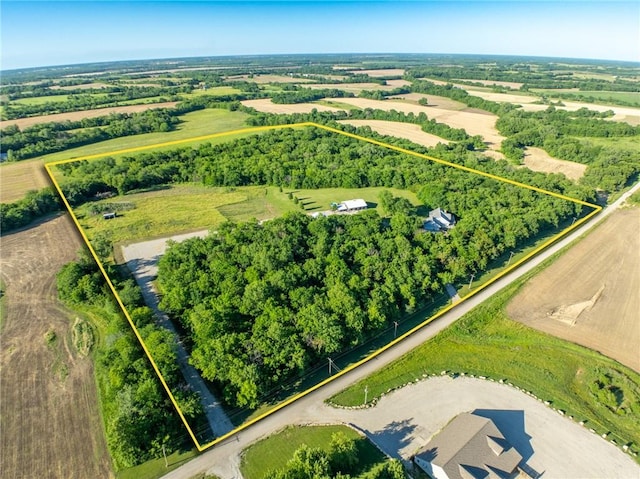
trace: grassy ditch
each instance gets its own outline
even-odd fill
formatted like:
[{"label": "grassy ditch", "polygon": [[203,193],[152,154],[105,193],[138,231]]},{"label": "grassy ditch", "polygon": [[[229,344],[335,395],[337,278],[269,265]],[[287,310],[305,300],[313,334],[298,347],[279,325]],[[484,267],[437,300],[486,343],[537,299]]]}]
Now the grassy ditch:
[{"label": "grassy ditch", "polygon": [[270,471],[279,470],[286,466],[300,446],[305,445],[311,448],[318,448],[329,453],[333,435],[337,433],[344,434],[347,439],[354,440],[358,459],[357,475],[350,477],[365,477],[366,473],[377,467],[381,467],[388,459],[366,438],[347,426],[339,425],[329,425],[327,426],[297,426],[289,427],[262,440],[244,450],[240,468],[242,475],[245,479],[261,479]]},{"label": "grassy ditch", "polygon": [[556,409],[561,410],[600,434],[606,434],[619,445],[628,445],[633,453],[638,453],[640,442],[640,374],[594,351],[534,330],[509,319],[505,312],[506,305],[528,278],[541,269],[538,268],[475,309],[431,340],[384,368],[329,399],[333,404],[344,406],[354,406],[362,404],[362,391],[366,383],[372,400],[389,391],[425,375],[438,374],[442,372],[472,374],[509,382],[536,395]]}]

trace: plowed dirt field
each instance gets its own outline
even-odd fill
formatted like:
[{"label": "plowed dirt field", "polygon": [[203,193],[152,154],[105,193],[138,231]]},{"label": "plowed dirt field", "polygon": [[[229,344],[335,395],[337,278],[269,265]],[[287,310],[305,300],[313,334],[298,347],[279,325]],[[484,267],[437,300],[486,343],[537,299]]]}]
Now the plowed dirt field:
[{"label": "plowed dirt field", "polygon": [[82,355],[74,348],[71,331],[74,318],[56,299],[55,276],[62,265],[74,259],[81,243],[77,232],[68,216],[62,216],[26,230],[1,237],[0,273],[5,286],[6,306],[2,324],[2,347],[0,351],[0,474],[4,479],[58,478],[63,479],[108,478],[113,476],[104,438],[91,359]]}]

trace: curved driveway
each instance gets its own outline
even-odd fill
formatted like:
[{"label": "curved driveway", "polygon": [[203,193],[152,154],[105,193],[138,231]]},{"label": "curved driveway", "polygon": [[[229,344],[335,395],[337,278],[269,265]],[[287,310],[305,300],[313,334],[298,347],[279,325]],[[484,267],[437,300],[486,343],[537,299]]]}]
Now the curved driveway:
[{"label": "curved driveway", "polygon": [[[527,433],[545,432],[544,441],[557,437],[565,438],[565,449],[554,443],[552,448],[544,448],[545,441],[535,446],[540,452],[528,462],[539,473],[546,472],[544,477],[601,477],[640,478],[640,468],[620,450],[522,393],[492,382],[459,378],[444,384],[443,396],[438,396],[429,387],[432,381],[424,381],[412,387],[401,389],[393,394],[393,400],[381,401],[369,414],[386,418],[385,410],[393,411],[389,415],[397,414],[388,424],[425,427],[424,431],[407,443],[406,447],[417,447],[439,428],[428,428],[417,421],[417,407],[424,411],[420,421],[437,416],[441,410],[449,419],[458,412],[477,408],[526,410],[525,421],[531,416],[541,418],[540,426],[525,424]],[[334,422],[350,422],[361,428],[367,429],[366,411],[348,410],[336,410],[324,405],[324,400],[396,359],[438,333],[485,300],[585,233],[613,212],[634,192],[640,188],[639,182],[618,200],[595,217],[529,261],[393,347],[366,363],[236,434],[225,442],[215,446],[183,466],[166,475],[166,479],[188,479],[199,473],[207,471],[226,479],[241,477],[238,469],[239,455],[243,449],[253,442],[290,424]],[[572,465],[573,457],[590,465],[589,457],[596,458],[601,465],[603,473],[598,475],[594,468],[578,476],[578,463]],[[562,451],[567,455],[554,462],[565,463],[562,469],[543,463],[545,449],[552,455],[554,450]],[[508,395],[507,390],[516,393],[506,402],[486,403],[480,402],[481,391],[486,385],[490,388],[488,395],[497,400]],[[372,427],[370,436],[377,444],[384,435]],[[399,448],[404,458],[415,451]],[[387,409],[396,402],[405,406],[401,409]],[[580,449],[585,449],[588,457],[581,458]],[[461,385],[461,389],[455,390],[448,386]],[[533,412],[542,407],[545,412]],[[566,432],[573,433],[565,437]],[[464,402],[471,398],[471,403]]]}]

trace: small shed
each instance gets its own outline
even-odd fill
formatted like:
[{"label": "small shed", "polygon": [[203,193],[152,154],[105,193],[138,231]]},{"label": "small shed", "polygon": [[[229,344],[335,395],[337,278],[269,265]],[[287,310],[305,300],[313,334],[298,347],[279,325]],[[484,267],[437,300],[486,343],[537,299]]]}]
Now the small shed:
[{"label": "small shed", "polygon": [[103,219],[107,220],[110,219],[115,219],[117,215],[117,213],[115,212],[105,212],[107,213],[103,213]]}]

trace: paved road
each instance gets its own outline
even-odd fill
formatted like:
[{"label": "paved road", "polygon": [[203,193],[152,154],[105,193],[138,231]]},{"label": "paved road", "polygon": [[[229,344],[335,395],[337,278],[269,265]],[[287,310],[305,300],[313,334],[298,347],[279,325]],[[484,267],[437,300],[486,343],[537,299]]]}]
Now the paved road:
[{"label": "paved road", "polygon": [[[186,464],[166,475],[164,479],[188,479],[199,473],[207,471],[224,479],[241,478],[238,467],[240,452],[251,443],[290,424],[305,423],[321,423],[330,421],[335,415],[323,404],[325,400],[353,383],[395,360],[437,334],[475,307],[532,269],[582,235],[606,218],[614,211],[634,192],[640,188],[639,182],[618,200],[590,221],[582,225],[566,237],[551,246],[534,258],[494,283],[479,293],[458,305],[440,318],[368,362],[304,397],[294,403],[236,434],[227,441],[214,447]],[[430,414],[436,414],[439,404],[431,401],[431,391],[419,395],[413,388],[403,388],[395,393],[394,397],[409,397],[411,404],[425,403],[431,405]],[[360,411],[339,411],[346,414],[340,416],[342,421],[358,424]],[[452,403],[451,398],[476,397],[475,386],[470,386],[456,396],[448,395],[447,400]],[[634,462],[635,471],[632,475],[611,471],[600,476],[640,478],[640,472]],[[399,411],[396,421],[403,421],[408,415],[412,417],[413,411],[407,408],[403,411]],[[599,439],[603,449],[611,450],[611,444]],[[618,454],[627,457],[616,448],[615,452],[611,451],[612,457]],[[494,387],[503,388],[508,387],[492,383],[487,383]],[[381,409],[381,402],[374,410],[377,415]],[[492,394],[500,396],[502,392],[497,393],[494,389]],[[574,453],[569,451],[566,457],[570,457]],[[478,381],[466,384],[475,385]],[[563,424],[560,429],[567,427]]]}]

